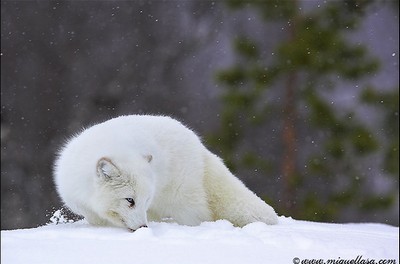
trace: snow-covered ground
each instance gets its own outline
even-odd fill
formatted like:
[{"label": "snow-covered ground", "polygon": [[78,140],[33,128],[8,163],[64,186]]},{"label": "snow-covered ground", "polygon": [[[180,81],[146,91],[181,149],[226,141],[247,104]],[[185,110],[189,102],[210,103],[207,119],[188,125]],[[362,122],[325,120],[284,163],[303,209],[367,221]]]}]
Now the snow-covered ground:
[{"label": "snow-covered ground", "polygon": [[91,226],[84,220],[73,223],[53,224],[36,228],[5,231],[1,230],[1,264],[36,263],[67,264],[92,263],[98,264],[151,263],[170,264],[213,263],[245,264],[260,263],[330,263],[334,264],[345,263],[361,264],[366,263],[399,263],[399,228],[382,224],[332,224],[302,221],[280,216],[278,225],[270,226],[260,223],[253,223],[241,228],[234,227],[227,221],[206,222],[196,227],[181,226],[173,223],[150,223],[148,228],[142,228],[133,233],[121,228]]}]

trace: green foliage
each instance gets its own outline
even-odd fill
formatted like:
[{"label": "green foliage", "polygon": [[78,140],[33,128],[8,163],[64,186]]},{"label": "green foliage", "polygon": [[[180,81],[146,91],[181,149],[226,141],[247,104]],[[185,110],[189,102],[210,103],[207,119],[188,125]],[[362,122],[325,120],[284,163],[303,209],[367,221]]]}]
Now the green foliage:
[{"label": "green foliage", "polygon": [[244,71],[245,70],[238,66],[237,67],[233,67],[230,69],[223,71],[222,71],[217,75],[217,79],[221,82],[224,82],[228,87],[232,87],[237,86],[241,84],[245,81],[246,77],[246,75]]},{"label": "green foliage", "polygon": [[366,197],[366,199],[364,199],[361,205],[361,208],[366,211],[376,209],[386,209],[390,207],[395,201],[394,200],[394,196],[372,196],[370,197]]},{"label": "green foliage", "polygon": [[311,89],[308,89],[308,92],[305,94],[304,99],[311,110],[310,115],[310,120],[313,125],[323,128],[332,128],[334,134],[338,136],[342,134],[345,129],[338,119],[335,115],[334,112],[328,104],[321,97],[317,95],[315,91]]},{"label": "green foliage", "polygon": [[[317,74],[338,73],[348,79],[356,79],[368,72],[371,73],[378,69],[378,62],[367,56],[365,47],[355,45],[348,43],[342,31],[343,26],[339,24],[327,24],[323,23],[328,19],[314,15],[305,17],[297,18],[295,28],[295,34],[292,40],[279,46],[278,50],[280,65],[283,69],[289,60],[290,62],[290,69],[303,70]],[[332,5],[327,8],[326,12],[328,16],[330,11],[334,9],[340,11],[338,7]]]},{"label": "green foliage", "polygon": [[368,88],[364,90],[361,97],[362,101],[368,104],[376,107],[383,111],[384,115],[383,124],[381,124],[382,129],[386,138],[388,142],[385,149],[384,167],[385,171],[393,175],[398,177],[399,173],[399,89],[393,89],[393,91],[385,92],[379,92],[375,91],[372,87],[368,87]]},{"label": "green foliage", "polygon": [[399,175],[399,139],[397,138],[398,139],[393,139],[387,148],[385,155],[384,167],[387,172],[393,175]]},{"label": "green foliage", "polygon": [[[237,147],[251,130],[258,129],[271,119],[281,118],[284,111],[281,104],[266,103],[271,89],[282,89],[281,82],[301,74],[301,81],[294,81],[290,87],[294,92],[294,109],[301,104],[307,105],[307,111],[301,112],[303,120],[309,124],[307,135],[323,135],[318,148],[307,157],[308,162],[287,181],[288,187],[295,191],[291,194],[296,206],[289,211],[282,203],[272,202],[280,213],[284,212],[296,217],[322,221],[334,220],[340,215],[341,209],[357,201],[361,209],[385,207],[393,203],[393,195],[389,194],[385,197],[364,197],[361,187],[365,184],[362,180],[364,174],[360,165],[362,158],[379,150],[383,143],[377,135],[351,112],[338,112],[336,107],[322,96],[321,89],[336,89],[335,75],[341,80],[359,80],[379,70],[379,64],[376,59],[369,56],[365,47],[348,41],[345,35],[358,27],[367,8],[373,1],[330,1],[319,8],[312,10],[307,13],[299,12],[297,1],[227,0],[228,6],[234,9],[255,8],[266,22],[279,20],[289,25],[288,30],[289,38],[276,47],[274,59],[268,63],[262,60],[260,55],[262,51],[258,42],[244,35],[233,41],[233,48],[240,58],[232,67],[219,71],[216,75],[216,80],[226,88],[222,96],[223,108],[221,118],[222,122],[220,131],[208,138],[210,144],[219,149],[230,168],[234,170],[238,168],[256,168],[268,174],[281,169],[276,163],[270,163],[255,153],[247,152],[241,155],[237,153]],[[399,156],[398,94],[387,94],[377,93],[372,89],[366,89],[361,98],[367,105],[382,106],[382,110],[386,115],[385,130],[391,139],[385,149],[385,171],[398,176],[399,170],[398,160]],[[346,188],[339,191],[334,188],[321,189],[312,182],[322,177],[326,180],[325,186],[333,186],[339,182],[347,182]],[[292,125],[297,126],[296,121],[292,120]],[[300,150],[296,155],[303,155]]]},{"label": "green foliage", "polygon": [[348,133],[351,133],[351,138],[355,151],[359,154],[363,154],[371,152],[376,151],[378,147],[378,144],[371,133],[364,127],[360,126],[350,129],[352,130]]},{"label": "green foliage", "polygon": [[249,39],[247,38],[239,38],[235,41],[234,46],[236,52],[248,58],[252,58],[253,59],[258,57],[259,55],[259,53],[256,44]]}]

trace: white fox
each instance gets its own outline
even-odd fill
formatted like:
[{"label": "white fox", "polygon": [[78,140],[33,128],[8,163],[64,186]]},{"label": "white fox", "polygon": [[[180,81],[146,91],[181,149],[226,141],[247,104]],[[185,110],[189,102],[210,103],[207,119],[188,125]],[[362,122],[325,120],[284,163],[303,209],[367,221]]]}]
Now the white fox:
[{"label": "white fox", "polygon": [[194,132],[176,120],[169,117],[144,115],[130,115],[118,117],[90,127],[68,141],[59,153],[54,168],[54,180],[59,194],[63,201],[74,213],[84,216],[89,223],[96,225],[109,225],[127,228],[132,231],[147,225],[148,221],[161,221],[168,219],[183,225],[198,225],[202,222],[225,219],[237,226],[243,226],[250,223],[259,221],[269,224],[275,224],[279,221],[274,209],[259,198],[228,170],[221,159],[209,151]]}]

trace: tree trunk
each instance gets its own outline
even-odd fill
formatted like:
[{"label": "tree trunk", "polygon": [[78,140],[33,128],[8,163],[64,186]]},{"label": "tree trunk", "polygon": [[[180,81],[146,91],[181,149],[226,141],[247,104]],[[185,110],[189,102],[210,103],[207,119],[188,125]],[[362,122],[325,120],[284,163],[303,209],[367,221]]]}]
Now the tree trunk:
[{"label": "tree trunk", "polygon": [[283,124],[283,130],[282,134],[283,148],[282,172],[283,180],[283,200],[285,209],[289,212],[293,210],[294,204],[294,185],[296,174],[296,130],[295,126],[296,116],[295,104],[294,95],[294,87],[296,83],[296,72],[291,72],[288,77],[285,89],[284,117]]},{"label": "tree trunk", "polygon": [[[297,86],[297,72],[288,65],[289,69],[288,73],[288,77],[285,88],[285,93],[283,114],[284,114],[282,137],[283,145],[282,175],[283,179],[283,198],[284,207],[287,212],[293,212],[295,203],[295,192],[294,185],[296,181],[296,159],[297,161],[296,152],[296,115],[295,89]],[[294,41],[296,36],[297,15],[295,14],[289,24],[289,42]],[[297,6],[297,1],[294,1],[294,5]]]}]

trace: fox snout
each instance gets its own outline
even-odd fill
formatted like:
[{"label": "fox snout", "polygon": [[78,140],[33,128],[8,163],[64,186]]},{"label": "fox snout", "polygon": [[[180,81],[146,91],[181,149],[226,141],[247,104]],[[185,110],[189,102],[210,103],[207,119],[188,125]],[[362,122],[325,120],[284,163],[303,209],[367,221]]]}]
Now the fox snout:
[{"label": "fox snout", "polygon": [[145,225],[142,225],[140,226],[136,229],[134,229],[128,228],[130,232],[135,232],[137,229],[142,228],[146,228],[149,226]]}]

